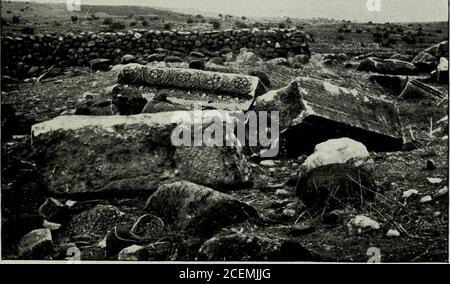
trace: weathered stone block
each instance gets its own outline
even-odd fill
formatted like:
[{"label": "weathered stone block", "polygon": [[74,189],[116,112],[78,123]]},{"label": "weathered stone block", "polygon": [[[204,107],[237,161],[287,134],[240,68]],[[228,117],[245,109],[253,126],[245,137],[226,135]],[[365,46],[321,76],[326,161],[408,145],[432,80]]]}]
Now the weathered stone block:
[{"label": "weathered stone block", "polygon": [[402,130],[397,108],[391,102],[360,93],[356,90],[351,90],[317,79],[306,77],[299,77],[291,83],[289,87],[276,91],[272,91],[258,97],[254,105],[254,110],[280,111],[280,135],[288,152],[296,155],[306,152],[312,152],[314,146],[321,142],[334,138],[347,137],[363,143],[371,151],[390,151],[402,149]]},{"label": "weathered stone block", "polygon": [[[53,192],[71,194],[120,192],[134,190],[153,191],[162,183],[180,180],[188,180],[215,188],[232,187],[249,182],[250,171],[247,166],[245,158],[240,152],[239,146],[220,147],[214,146],[206,146],[205,141],[211,141],[205,138],[196,146],[173,146],[171,137],[174,128],[179,138],[181,129],[188,128],[181,136],[186,135],[189,142],[196,143],[197,140],[192,138],[197,128],[201,133],[215,121],[225,128],[231,129],[233,121],[226,112],[205,111],[200,113],[201,121],[193,120],[194,112],[168,112],[153,114],[144,114],[132,116],[61,116],[49,121],[34,125],[32,131],[33,147],[41,153],[38,167],[42,174],[49,190]],[[223,139],[227,139],[237,145],[235,134],[224,131]],[[225,146],[226,141],[221,140]]]}]

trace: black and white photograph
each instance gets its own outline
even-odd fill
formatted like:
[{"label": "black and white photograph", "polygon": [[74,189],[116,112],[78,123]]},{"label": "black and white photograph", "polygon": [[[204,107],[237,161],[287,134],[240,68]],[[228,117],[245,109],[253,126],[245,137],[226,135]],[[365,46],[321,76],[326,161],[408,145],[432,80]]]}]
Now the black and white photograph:
[{"label": "black and white photograph", "polygon": [[[19,0],[1,0],[1,263],[81,264],[86,263],[174,263],[315,263],[449,263],[449,119],[449,0]],[[270,269],[210,271],[201,272],[186,268],[175,276],[213,281],[214,277],[262,279],[270,278]]]}]

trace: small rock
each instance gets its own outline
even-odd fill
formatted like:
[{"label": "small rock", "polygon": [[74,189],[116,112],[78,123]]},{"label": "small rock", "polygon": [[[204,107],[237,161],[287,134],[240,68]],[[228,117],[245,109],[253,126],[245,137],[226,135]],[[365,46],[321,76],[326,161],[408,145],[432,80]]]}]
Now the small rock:
[{"label": "small rock", "polygon": [[409,189],[411,190],[404,191],[402,195],[403,196],[401,197],[406,199],[412,196],[412,195],[416,195],[420,192],[419,191],[414,189]]},{"label": "small rock", "polygon": [[326,212],[322,217],[322,222],[325,224],[332,224],[332,225],[336,224],[341,221],[342,221],[345,211],[343,210],[334,210],[330,212]]},{"label": "small rock", "polygon": [[137,245],[133,245],[123,249],[119,252],[118,259],[118,260],[125,261],[139,261],[146,260],[148,256],[148,252],[147,249],[141,246]]},{"label": "small rock", "polygon": [[279,196],[280,197],[289,197],[291,195],[289,191],[282,189],[277,189],[275,193],[275,195]]},{"label": "small rock", "polygon": [[400,232],[398,230],[394,229],[389,229],[387,233],[386,232],[386,236],[391,237],[398,237],[400,236]]},{"label": "small rock", "polygon": [[282,212],[283,216],[285,217],[292,218],[296,216],[296,211],[292,209],[284,209]]},{"label": "small rock", "polygon": [[76,205],[77,201],[69,200],[68,199],[65,203],[65,206],[69,208],[72,208]]},{"label": "small rock", "polygon": [[261,161],[260,164],[261,166],[270,167],[274,167],[275,165],[274,161],[272,160],[263,160],[265,161]]},{"label": "small rock", "polygon": [[435,213],[434,211],[434,216],[438,217],[439,216],[441,215],[441,212],[437,211]]},{"label": "small rock", "polygon": [[436,196],[439,197],[445,196],[448,195],[448,187],[446,186],[442,188],[437,192]]},{"label": "small rock", "polygon": [[296,225],[292,225],[289,229],[289,234],[293,236],[297,236],[309,234],[315,231],[316,228],[313,226],[309,224],[294,224]]},{"label": "small rock", "polygon": [[367,162],[373,162],[366,147],[361,143],[356,141],[349,138],[341,138],[337,139],[331,139],[316,145],[313,154],[308,157],[302,165],[309,171],[320,166],[332,164],[338,164],[345,163],[350,160],[353,160],[355,166],[359,166]]},{"label": "small rock", "polygon": [[44,229],[37,229],[30,232],[23,237],[20,241],[18,247],[18,251],[21,258],[30,259],[43,259],[51,252],[52,248],[52,238],[51,231],[46,228]]},{"label": "small rock", "polygon": [[427,170],[435,170],[436,168],[436,167],[433,160],[427,160],[426,167]]},{"label": "small rock", "polygon": [[424,196],[420,199],[420,203],[427,203],[431,201],[432,201],[432,197],[429,195],[425,195],[427,196]]},{"label": "small rock", "polygon": [[43,223],[43,227],[46,228],[50,229],[51,231],[55,231],[61,228],[61,224],[50,222],[46,220],[44,220]]},{"label": "small rock", "polygon": [[442,182],[444,180],[440,178],[427,178],[428,182],[432,184],[438,184]]},{"label": "small rock", "polygon": [[356,230],[358,234],[362,233],[363,231],[372,230],[377,230],[381,228],[380,224],[376,221],[366,216],[362,215],[358,215],[353,218],[350,221],[348,225],[350,231]]}]

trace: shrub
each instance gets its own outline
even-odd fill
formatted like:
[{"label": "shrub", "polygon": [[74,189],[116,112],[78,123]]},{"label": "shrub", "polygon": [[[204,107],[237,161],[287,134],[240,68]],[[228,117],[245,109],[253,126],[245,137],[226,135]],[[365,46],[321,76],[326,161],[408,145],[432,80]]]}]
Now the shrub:
[{"label": "shrub", "polygon": [[195,17],[199,19],[203,18],[203,16],[201,14],[197,14]]},{"label": "shrub", "polygon": [[246,28],[250,27],[245,23],[240,21],[236,21],[238,22],[235,22],[235,26],[238,28]]},{"label": "shrub", "polygon": [[17,24],[20,23],[20,17],[16,15],[15,14],[12,18],[12,22],[13,24]]},{"label": "shrub", "polygon": [[165,30],[170,30],[172,27],[172,23],[170,22],[168,22],[164,24],[163,27]]},{"label": "shrub", "polygon": [[131,21],[130,24],[131,27],[133,27],[137,25],[137,22],[135,21]]},{"label": "shrub", "polygon": [[339,33],[343,33],[344,32],[344,28],[343,27],[339,27],[338,30]]},{"label": "shrub", "polygon": [[141,24],[143,25],[141,26],[148,26],[148,22],[145,20],[143,20]]},{"label": "shrub", "polygon": [[188,18],[186,22],[189,24],[192,24],[194,22],[193,18],[189,17],[191,18]]},{"label": "shrub", "polygon": [[358,29],[357,28],[356,33],[361,34],[362,32],[362,30],[361,29]]},{"label": "shrub", "polygon": [[415,36],[411,34],[408,34],[406,35],[402,38],[405,43],[410,44],[416,44],[417,42],[417,40]]},{"label": "shrub", "polygon": [[219,29],[221,27],[221,23],[219,21],[215,20],[211,21],[210,24],[212,24],[213,28],[215,29]]},{"label": "shrub", "polygon": [[73,22],[77,22],[78,21],[78,17],[74,15],[71,16],[71,21]]},{"label": "shrub", "polygon": [[340,41],[343,41],[345,39],[344,35],[341,34],[337,36],[336,39]]},{"label": "shrub", "polygon": [[35,31],[33,27],[32,27],[27,26],[23,28],[22,27],[21,32],[24,34],[34,34]]},{"label": "shrub", "polygon": [[436,33],[442,33],[444,31],[442,29],[438,29],[437,28]]},{"label": "shrub", "polygon": [[106,25],[111,25],[113,22],[111,18],[106,18],[103,20],[103,24]]},{"label": "shrub", "polygon": [[121,22],[114,22],[110,24],[110,28],[113,30],[120,30],[125,28],[125,25]]},{"label": "shrub", "polygon": [[2,26],[6,26],[7,24],[7,20],[5,18],[1,17],[1,24]]},{"label": "shrub", "polygon": [[247,18],[244,16],[241,17],[242,20],[246,20]]},{"label": "shrub", "polygon": [[285,29],[286,28],[286,24],[284,23],[279,23],[278,26],[280,29]]}]

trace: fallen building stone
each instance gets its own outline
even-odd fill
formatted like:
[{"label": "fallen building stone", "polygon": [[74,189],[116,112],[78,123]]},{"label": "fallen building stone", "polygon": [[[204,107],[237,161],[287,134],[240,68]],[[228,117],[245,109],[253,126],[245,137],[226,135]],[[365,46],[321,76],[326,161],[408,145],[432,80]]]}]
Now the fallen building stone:
[{"label": "fallen building stone", "polygon": [[403,90],[398,97],[402,99],[409,100],[432,99],[440,99],[444,98],[444,94],[438,90],[434,88],[415,79],[408,78],[407,82]]},{"label": "fallen building stone", "polygon": [[429,77],[413,76],[391,75],[380,75],[378,74],[369,76],[369,80],[370,80],[391,91],[396,96],[400,98],[407,99],[423,99],[430,98],[434,99],[438,98],[442,98],[445,96],[443,93],[427,84],[422,82],[429,80]]},{"label": "fallen building stone", "polygon": [[[163,95],[175,104],[161,107],[165,111],[167,106],[171,110],[183,110],[187,108],[192,109],[192,104],[201,104],[210,109],[243,110],[247,110],[255,97],[265,92],[266,88],[259,78],[255,76],[179,68],[153,67],[145,66],[134,64],[130,64],[122,68],[118,75],[118,82],[122,84],[115,89],[112,95],[112,101],[114,108],[113,112],[118,114],[125,115],[136,114],[141,113],[144,107],[149,101],[146,97],[156,95]],[[153,108],[151,112],[156,112],[158,108]],[[147,108],[146,112],[150,112]]]},{"label": "fallen building stone", "polygon": [[254,208],[224,193],[199,185],[185,181],[180,181],[160,186],[157,191],[153,193],[147,201],[144,210],[162,218],[165,223],[174,225],[175,227],[188,232],[197,236],[210,236],[218,230],[231,225],[249,220],[258,218],[258,213]]},{"label": "fallen building stone", "polygon": [[359,71],[365,71],[378,73],[382,74],[403,75],[413,75],[418,74],[419,70],[412,63],[404,61],[399,60],[387,59],[383,59],[372,57],[363,60],[360,64],[357,69]]},{"label": "fallen building stone", "polygon": [[402,146],[402,130],[398,110],[393,103],[361,93],[356,90],[350,90],[322,80],[306,77],[298,77],[288,87],[278,90],[269,92],[256,99],[253,109],[271,111],[280,110],[280,135],[284,148],[289,155],[298,155],[312,152],[315,145],[328,139],[346,137],[363,143],[369,151],[393,151],[400,150]]},{"label": "fallen building stone", "polygon": [[[49,121],[34,125],[32,131],[32,143],[34,148],[42,153],[38,167],[48,188],[52,192],[70,194],[95,193],[141,190],[155,190],[162,183],[180,180],[187,180],[215,188],[236,187],[250,182],[250,171],[245,158],[240,151],[239,142],[234,134],[225,130],[233,128],[234,121],[227,112],[211,111],[203,111],[200,118],[194,119],[194,112],[168,112],[130,116],[60,116]],[[219,140],[202,134],[199,139],[193,139],[195,131],[203,132],[213,123],[225,131]],[[178,146],[173,146],[172,133],[175,129],[180,140]],[[213,147],[216,143],[234,146],[220,147]]]},{"label": "fallen building stone", "polygon": [[118,83],[145,85],[155,87],[170,87],[180,89],[208,91],[225,94],[230,96],[245,97],[250,99],[260,94],[264,93],[265,89],[261,84],[257,77],[245,75],[232,74],[180,68],[161,68],[145,66],[137,64],[129,64],[122,69],[118,75]]}]

